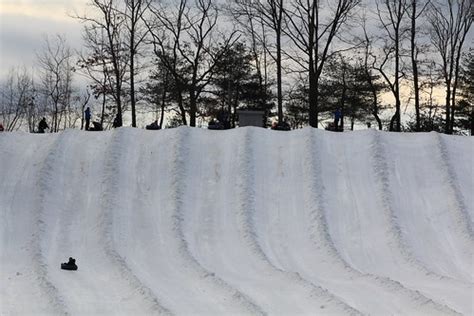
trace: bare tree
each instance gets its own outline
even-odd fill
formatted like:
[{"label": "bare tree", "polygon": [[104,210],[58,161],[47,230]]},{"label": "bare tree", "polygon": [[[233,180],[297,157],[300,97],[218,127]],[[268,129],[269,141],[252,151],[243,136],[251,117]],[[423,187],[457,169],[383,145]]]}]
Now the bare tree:
[{"label": "bare tree", "polygon": [[34,101],[34,96],[35,92],[32,78],[28,73],[25,68],[12,68],[9,73],[4,84],[2,84],[1,89],[0,116],[2,120],[5,130],[10,131],[16,130],[20,128],[25,120],[29,119],[30,108]]},{"label": "bare tree", "polygon": [[[284,24],[285,14],[285,0],[259,0],[255,1],[237,0],[232,6],[230,10],[233,16],[251,37],[254,55],[261,78],[262,78],[261,68],[258,61],[257,50],[256,45],[258,41],[274,62],[276,67],[277,95],[277,105],[278,121],[283,122],[283,107],[282,70],[283,41],[285,22]],[[263,63],[266,72],[266,59]],[[265,81],[265,85],[261,85],[262,89],[267,86]],[[273,44],[269,43],[273,40]]]},{"label": "bare tree", "polygon": [[[395,112],[390,121],[390,131],[401,131],[401,108],[400,85],[400,79],[403,78],[401,54],[402,56],[402,43],[406,34],[407,29],[403,27],[404,18],[407,14],[408,0],[376,0],[378,16],[382,26],[387,36],[383,50],[383,59],[378,69],[388,84],[395,100]],[[392,58],[394,62],[394,66],[393,75],[389,75],[386,69],[387,64]]]},{"label": "bare tree", "polygon": [[125,37],[126,29],[125,20],[120,12],[122,11],[116,0],[91,0],[89,6],[94,9],[95,15],[85,15],[81,16],[77,15],[75,17],[85,24],[84,29],[87,37],[92,38],[95,36],[103,37],[104,41],[94,40],[89,43],[92,44],[96,41],[103,45],[103,50],[106,54],[105,60],[107,60],[107,64],[104,69],[108,72],[110,66],[110,75],[108,78],[111,84],[112,95],[116,104],[117,114],[117,122],[118,126],[122,126],[123,122],[122,118],[123,102],[122,98],[124,81],[129,62],[129,57],[127,47],[125,43]]},{"label": "bare tree", "polygon": [[[95,98],[97,99],[101,98],[101,105],[100,124],[103,125],[106,115],[106,106],[110,98],[115,99],[114,86],[114,72],[111,70],[112,66],[110,59],[110,55],[107,48],[107,42],[104,29],[100,29],[85,27],[83,31],[83,39],[85,51],[78,54],[79,55],[78,66],[78,72],[83,75],[91,81],[89,87],[90,87]],[[125,74],[125,70],[121,72],[122,76]],[[123,77],[121,79],[123,82]]]},{"label": "bare tree", "polygon": [[130,95],[132,122],[132,126],[136,128],[136,98],[135,79],[137,70],[136,65],[136,57],[139,53],[140,48],[144,42],[148,32],[148,30],[143,23],[144,16],[149,10],[152,0],[125,0],[125,9],[123,13],[126,21],[125,23],[127,30],[127,38],[126,45],[129,51],[129,59]]},{"label": "bare tree", "polygon": [[267,55],[270,48],[267,37],[266,27],[262,19],[256,21],[257,11],[251,2],[239,0],[234,2],[227,8],[230,16],[239,24],[239,28],[242,32],[244,36],[248,37],[253,59],[259,82],[260,95],[262,96],[260,103],[261,108],[264,108],[268,98],[267,91],[269,85],[268,78],[268,68]]},{"label": "bare tree", "polygon": [[408,11],[408,16],[410,20],[411,24],[410,31],[410,53],[412,68],[413,80],[414,98],[416,121],[415,130],[420,132],[421,128],[420,123],[421,123],[420,114],[420,95],[419,72],[419,61],[418,59],[420,51],[420,48],[417,42],[417,38],[418,30],[417,22],[420,17],[426,10],[431,0],[411,0]]},{"label": "bare tree", "polygon": [[449,134],[453,134],[456,102],[456,92],[459,81],[460,65],[461,56],[464,43],[473,21],[473,4],[472,0],[445,0],[442,2],[433,2],[430,6],[429,15],[429,19],[431,26],[431,37],[432,43],[441,57],[442,74],[446,88],[445,111],[445,132]]},{"label": "bare tree", "polygon": [[372,93],[372,100],[373,102],[371,111],[377,123],[379,131],[383,129],[382,122],[380,115],[380,108],[378,94],[382,89],[381,85],[376,82],[376,78],[373,73],[375,60],[377,60],[373,58],[373,38],[370,37],[367,30],[366,17],[364,16],[362,20],[362,27],[364,36],[361,42],[364,44],[363,49],[363,66],[367,80],[369,86]]},{"label": "bare tree", "polygon": [[[153,42],[155,55],[169,71],[174,78],[179,88],[187,92],[189,99],[189,108],[190,126],[196,126],[196,119],[198,112],[198,100],[205,87],[209,85],[214,75],[217,62],[233,44],[237,40],[236,32],[232,31],[227,35],[222,34],[222,38],[218,40],[218,12],[212,0],[197,0],[190,4],[185,0],[181,0],[177,8],[156,7],[151,10],[155,23],[148,23]],[[182,97],[180,92],[177,97]],[[178,103],[183,102],[179,99]],[[182,121],[185,122],[185,116]]]},{"label": "bare tree", "polygon": [[350,15],[359,4],[361,0],[346,0],[328,1],[324,7],[321,0],[295,0],[292,4],[292,8],[287,11],[289,30],[287,33],[299,51],[303,53],[305,57],[302,61],[296,53],[292,59],[296,62],[308,72],[309,90],[309,122],[312,127],[318,127],[319,102],[319,82],[325,64],[332,53],[330,49],[341,28],[347,21]]},{"label": "bare tree", "polygon": [[60,129],[61,120],[64,119],[64,127],[68,127],[68,114],[71,109],[72,85],[73,67],[72,52],[64,37],[57,35],[52,42],[49,38],[45,38],[45,45],[43,51],[37,55],[40,70],[41,84],[41,92],[44,96],[44,100],[47,102],[46,106],[50,109],[52,119],[51,132],[56,132]]}]

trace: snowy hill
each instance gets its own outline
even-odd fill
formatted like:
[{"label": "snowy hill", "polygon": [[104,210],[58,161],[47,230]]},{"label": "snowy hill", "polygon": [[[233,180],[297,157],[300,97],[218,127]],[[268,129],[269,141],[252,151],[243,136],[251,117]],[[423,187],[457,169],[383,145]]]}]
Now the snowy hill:
[{"label": "snowy hill", "polygon": [[[19,133],[0,133],[0,315],[34,314],[113,315],[163,314],[192,315],[268,314],[272,315],[361,314],[474,315],[474,303],[474,138],[430,134],[391,134],[372,130],[348,133],[332,133],[308,128],[290,132],[278,132],[255,128],[242,128],[226,131],[212,131],[183,127],[159,132],[125,128],[113,131],[92,133],[70,130],[58,134],[38,135]],[[76,258],[80,270],[73,272],[58,269],[71,256]]]}]

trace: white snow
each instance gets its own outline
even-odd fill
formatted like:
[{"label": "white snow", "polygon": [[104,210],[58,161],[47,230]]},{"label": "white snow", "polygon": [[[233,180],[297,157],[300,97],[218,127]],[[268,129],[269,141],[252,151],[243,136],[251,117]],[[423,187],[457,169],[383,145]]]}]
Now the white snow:
[{"label": "white snow", "polygon": [[[106,132],[86,132],[70,130],[57,134],[0,133],[0,314],[137,315],[165,314],[180,315],[337,315],[360,314],[383,315],[448,315],[455,314],[474,315],[474,138],[441,135],[435,133],[401,134],[370,130],[345,133],[333,133],[309,128],[290,132],[281,132],[249,127],[226,131],[214,131],[182,127],[176,129],[153,131],[124,128]],[[78,271],[65,271],[58,267],[71,256],[77,259]]]}]

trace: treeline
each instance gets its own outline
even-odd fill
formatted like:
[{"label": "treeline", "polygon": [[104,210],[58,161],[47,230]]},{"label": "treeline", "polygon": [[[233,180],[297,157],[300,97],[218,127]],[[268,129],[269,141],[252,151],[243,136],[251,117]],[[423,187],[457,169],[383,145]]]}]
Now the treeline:
[{"label": "treeline", "polygon": [[[469,34],[473,19],[473,5],[471,0],[330,0],[230,0],[226,2],[213,0],[89,0],[87,13],[72,16],[83,25],[83,49],[74,52],[63,36],[46,37],[43,50],[37,53],[37,65],[34,71],[19,68],[13,69],[1,89],[0,119],[8,131],[27,127],[31,132],[42,117],[47,117],[52,131],[84,125],[84,109],[90,105],[94,110],[94,118],[107,128],[114,118],[120,127],[123,123],[123,114],[129,115],[131,127],[151,117],[171,127],[181,125],[197,126],[224,111],[229,115],[232,126],[236,125],[238,109],[263,110],[270,125],[271,120],[286,121],[295,129],[304,126],[324,127],[337,109],[341,109],[343,124],[351,129],[358,123],[392,131],[438,131],[448,133],[468,134],[474,132],[473,87],[473,54]],[[86,78],[88,85],[78,89],[78,78]]]}]

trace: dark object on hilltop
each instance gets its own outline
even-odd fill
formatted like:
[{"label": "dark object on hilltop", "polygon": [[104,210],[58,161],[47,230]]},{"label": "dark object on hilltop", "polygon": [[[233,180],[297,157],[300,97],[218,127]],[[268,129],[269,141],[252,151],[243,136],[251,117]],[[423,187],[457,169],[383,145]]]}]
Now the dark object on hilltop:
[{"label": "dark object on hilltop", "polygon": [[290,131],[291,129],[290,125],[286,122],[285,121],[283,122],[274,122],[271,127],[272,130],[286,131]]},{"label": "dark object on hilltop", "polygon": [[215,130],[221,130],[225,129],[223,124],[220,122],[214,119],[210,119],[212,120],[208,123],[208,129]]},{"label": "dark object on hilltop", "polygon": [[218,113],[217,119],[213,118],[209,121],[208,125],[208,129],[215,130],[224,130],[231,129],[231,125],[229,116],[227,112],[222,111]]},{"label": "dark object on hilltop", "polygon": [[38,128],[38,133],[45,133],[45,129],[49,129],[49,127],[47,123],[46,124],[46,119],[44,116],[40,122],[39,121]]},{"label": "dark object on hilltop", "polygon": [[329,123],[327,127],[325,129],[330,131],[343,132],[344,128],[343,127],[343,114],[341,109],[337,109],[334,113],[334,122]]},{"label": "dark object on hilltop", "polygon": [[337,132],[343,132],[343,131],[342,127],[338,126],[336,126],[334,122],[330,122],[326,127],[325,130]]},{"label": "dark object on hilltop", "polygon": [[219,129],[230,129],[231,127],[230,116],[228,112],[224,111],[220,111],[217,116],[217,119],[220,125],[222,125],[222,128]]},{"label": "dark object on hilltop", "polygon": [[87,130],[92,131],[102,131],[103,129],[102,124],[101,126],[100,122],[93,121],[93,123],[92,121],[93,127],[92,127]]},{"label": "dark object on hilltop", "polygon": [[154,122],[148,125],[146,125],[146,129],[149,130],[160,130],[161,128],[161,126],[159,125],[157,120],[154,121]]},{"label": "dark object on hilltop", "polygon": [[118,115],[116,115],[113,121],[113,128],[117,128],[122,126],[122,122],[120,120]]},{"label": "dark object on hilltop", "polygon": [[61,263],[61,269],[68,270],[77,270],[78,268],[75,262],[75,259],[71,257],[70,257],[68,262],[66,263]]}]

